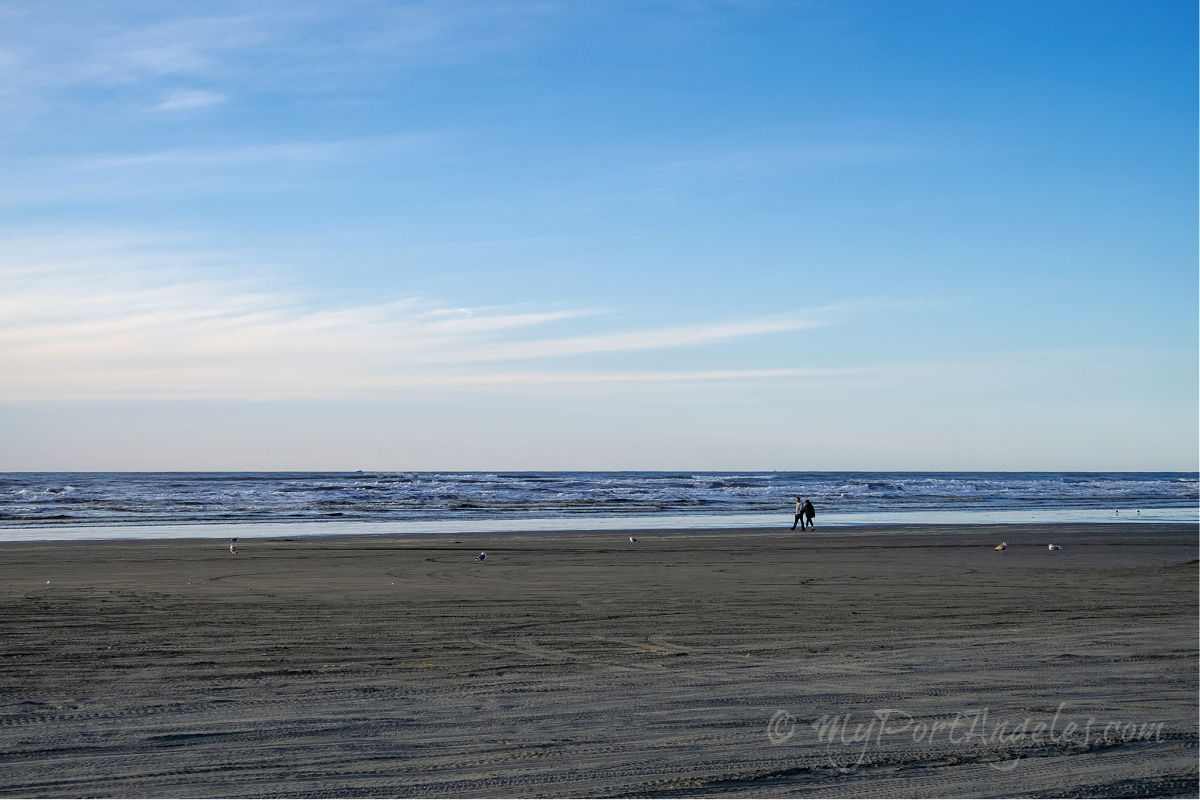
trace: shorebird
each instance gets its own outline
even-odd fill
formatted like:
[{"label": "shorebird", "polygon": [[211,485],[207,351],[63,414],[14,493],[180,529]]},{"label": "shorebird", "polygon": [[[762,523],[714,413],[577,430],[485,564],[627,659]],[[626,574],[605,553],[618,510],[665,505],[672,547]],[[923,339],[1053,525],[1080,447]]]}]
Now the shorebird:
[{"label": "shorebird", "polygon": [[994,547],[994,551],[1004,551],[1007,547],[1007,542],[1002,542],[1002,543]]},{"label": "shorebird", "polygon": [[1063,548],[1059,545],[1053,544],[1049,544],[1048,546],[1048,550],[1053,551],[1057,551],[1062,549]]},{"label": "shorebird", "polygon": [[481,562],[486,560],[487,556],[486,552],[481,552],[477,557],[476,555],[476,560]]},{"label": "shorebird", "polygon": [[632,543],[637,543],[639,540],[635,537],[630,535],[629,540]]},{"label": "shorebird", "polygon": [[238,541],[238,537],[233,537],[231,541],[229,548],[230,552],[236,554],[238,551],[237,543]]}]

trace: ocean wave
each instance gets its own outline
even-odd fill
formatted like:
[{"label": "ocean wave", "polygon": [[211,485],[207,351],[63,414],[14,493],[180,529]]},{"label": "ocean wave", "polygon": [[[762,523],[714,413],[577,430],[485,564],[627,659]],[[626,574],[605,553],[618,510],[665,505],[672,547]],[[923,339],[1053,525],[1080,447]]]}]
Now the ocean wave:
[{"label": "ocean wave", "polygon": [[0,519],[7,524],[119,524],[129,522],[169,523],[220,520],[320,519],[413,520],[574,515],[684,514],[789,513],[796,494],[809,498],[825,513],[906,510],[1094,508],[1165,508],[1195,506],[1200,482],[1194,473],[739,473],[733,472],[375,473],[0,473]]}]

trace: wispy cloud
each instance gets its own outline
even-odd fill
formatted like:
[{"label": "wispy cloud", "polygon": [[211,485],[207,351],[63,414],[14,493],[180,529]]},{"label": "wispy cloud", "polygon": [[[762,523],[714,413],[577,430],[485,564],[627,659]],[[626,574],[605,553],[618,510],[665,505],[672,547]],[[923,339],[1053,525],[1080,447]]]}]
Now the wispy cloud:
[{"label": "wispy cloud", "polygon": [[[245,68],[238,65],[243,55],[265,46],[275,34],[262,16],[238,13],[175,15],[139,12],[120,4],[110,6],[87,3],[72,9],[65,5],[26,4],[13,10],[0,26],[0,99],[18,122],[77,105],[79,89],[89,91],[89,102],[94,109],[141,95],[143,108],[149,96],[162,97],[169,84],[182,79],[210,82],[228,81]],[[174,103],[200,101],[201,95],[174,97]],[[173,99],[169,94],[164,102],[170,109]],[[207,101],[220,95],[213,91]]]},{"label": "wispy cloud", "polygon": [[558,371],[428,375],[396,376],[389,384],[396,387],[451,386],[625,384],[721,383],[803,378],[848,379],[860,374],[862,370],[854,368],[778,368],[780,369],[620,372],[602,371],[588,372]]},{"label": "wispy cloud", "polygon": [[345,151],[345,144],[334,142],[314,142],[310,143],[286,143],[240,146],[221,148],[180,148],[132,154],[98,156],[81,163],[80,168],[86,171],[147,167],[166,168],[183,168],[237,166],[250,164],[281,161],[288,162],[310,162],[330,159]]},{"label": "wispy cloud", "polygon": [[440,139],[430,133],[413,133],[340,140],[285,141],[219,146],[195,146],[84,155],[14,158],[4,164],[10,180],[0,185],[0,206],[31,207],[64,202],[109,203],[120,199],[152,197],[156,200],[196,192],[248,191],[269,190],[321,178],[321,170],[362,168],[385,158],[396,164],[399,159],[409,159],[411,163],[430,159],[437,151]]},{"label": "wispy cloud", "polygon": [[420,134],[375,137],[347,140],[283,142],[222,147],[199,147],[177,148],[136,153],[100,155],[76,163],[76,168],[81,171],[120,170],[131,168],[198,168],[238,167],[252,164],[285,163],[312,163],[354,159],[361,160],[418,149],[430,141],[429,137]]},{"label": "wispy cloud", "polygon": [[[16,4],[0,12],[0,103],[24,116],[35,116],[75,103],[77,90],[103,88],[104,93],[89,100],[94,105],[125,102],[131,97],[142,96],[141,106],[174,111],[219,103],[234,88],[307,94],[418,67],[459,63],[520,46],[560,12],[558,3],[466,0],[433,4],[418,2],[336,4],[263,0],[255,3],[215,2],[177,6],[81,3]],[[144,98],[159,97],[181,79],[210,86],[147,104]]]},{"label": "wispy cloud", "polygon": [[915,147],[888,143],[843,144],[833,145],[802,145],[755,147],[732,145],[725,147],[713,147],[706,151],[696,152],[685,158],[667,160],[650,164],[644,169],[665,174],[682,173],[716,177],[809,167],[867,165],[909,160],[923,155],[925,151]]},{"label": "wispy cloud", "polygon": [[[696,370],[597,371],[587,369],[586,356],[691,347],[801,330],[828,323],[829,314],[760,317],[725,322],[603,331],[603,316],[594,309],[461,308],[419,297],[333,306],[299,293],[282,291],[263,280],[236,279],[190,263],[162,245],[111,238],[88,243],[86,237],[75,240],[24,240],[24,248],[0,237],[0,254],[25,253],[0,260],[0,372],[6,376],[0,394],[2,400],[83,399],[129,397],[210,397],[263,398],[345,396],[420,387],[550,384],[765,380],[818,373],[785,365],[775,369],[729,370],[716,365]],[[554,357],[570,359],[540,370],[513,371],[509,365]],[[565,323],[602,329],[588,335],[565,335],[559,328]],[[188,265],[168,270],[160,265],[173,263]]]},{"label": "wispy cloud", "polygon": [[744,337],[809,329],[824,326],[826,322],[815,318],[771,316],[728,323],[694,324],[628,332],[619,332],[588,336],[505,343],[483,346],[446,360],[479,361],[510,360],[566,356],[611,352],[623,352],[703,345]]},{"label": "wispy cloud", "polygon": [[219,93],[201,90],[175,90],[170,92],[164,100],[153,107],[154,111],[173,112],[179,112],[199,109],[222,104],[228,100],[227,96]]}]

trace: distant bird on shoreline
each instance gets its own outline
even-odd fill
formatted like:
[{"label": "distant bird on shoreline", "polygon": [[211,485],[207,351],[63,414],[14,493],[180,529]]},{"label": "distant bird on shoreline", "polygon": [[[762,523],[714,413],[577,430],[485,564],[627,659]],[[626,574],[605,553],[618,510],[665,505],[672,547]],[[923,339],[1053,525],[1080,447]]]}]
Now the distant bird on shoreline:
[{"label": "distant bird on shoreline", "polygon": [[233,537],[231,541],[229,548],[229,552],[236,554],[238,551],[237,543],[238,541],[238,537]]},{"label": "distant bird on shoreline", "polygon": [[636,543],[639,541],[637,537],[631,536],[630,535],[629,540],[632,543]]},{"label": "distant bird on shoreline", "polygon": [[1007,542],[1002,542],[1002,543],[994,547],[994,551],[1004,551],[1007,547]]},{"label": "distant bird on shoreline", "polygon": [[476,560],[481,562],[486,560],[487,556],[486,552],[481,552],[477,557],[476,555]]},{"label": "distant bird on shoreline", "polygon": [[1049,544],[1048,546],[1048,550],[1053,551],[1055,551],[1062,550],[1062,546],[1054,544]]}]

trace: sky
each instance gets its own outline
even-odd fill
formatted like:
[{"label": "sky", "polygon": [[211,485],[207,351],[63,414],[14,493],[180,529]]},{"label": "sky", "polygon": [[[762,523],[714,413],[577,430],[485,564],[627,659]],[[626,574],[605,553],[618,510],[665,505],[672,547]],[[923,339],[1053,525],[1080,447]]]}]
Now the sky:
[{"label": "sky", "polygon": [[1198,445],[1197,12],[1195,2],[1082,0],[716,1],[402,0],[184,2],[11,0],[0,6],[0,470],[419,470],[680,469],[703,470],[1196,470]]}]

